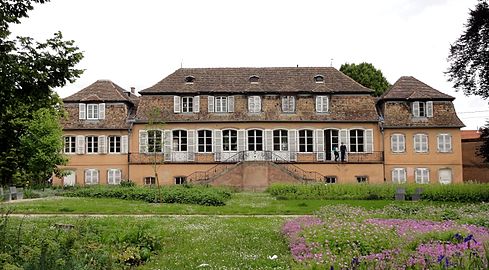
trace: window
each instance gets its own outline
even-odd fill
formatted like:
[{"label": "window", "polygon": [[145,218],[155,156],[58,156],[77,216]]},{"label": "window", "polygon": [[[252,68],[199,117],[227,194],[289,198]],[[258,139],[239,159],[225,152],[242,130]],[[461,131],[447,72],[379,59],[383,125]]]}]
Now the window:
[{"label": "window", "polygon": [[354,130],[350,130],[350,152],[364,152],[364,130],[356,129],[352,129]]},{"label": "window", "polygon": [[153,153],[163,152],[162,151],[162,131],[160,130],[149,130],[147,131],[148,137],[148,152]]},{"label": "window", "polygon": [[96,136],[87,136],[86,139],[86,153],[98,153],[98,137]]},{"label": "window", "polygon": [[274,130],[273,133],[273,150],[276,151],[288,151],[288,131],[286,130]]},{"label": "window", "polygon": [[438,151],[441,152],[451,152],[452,150],[451,136],[448,134],[439,134],[437,137]]},{"label": "window", "polygon": [[402,134],[392,134],[391,139],[391,151],[396,153],[400,153],[405,152],[405,136]]},{"label": "window", "polygon": [[414,148],[415,152],[418,152],[423,153],[428,152],[428,136],[425,134],[415,134],[414,137]]},{"label": "window", "polygon": [[156,183],[156,178],[154,177],[144,177],[143,181],[144,183],[144,185],[155,185]]},{"label": "window", "polygon": [[444,184],[451,184],[452,180],[452,170],[447,168],[448,169],[440,169],[439,172],[439,183]]},{"label": "window", "polygon": [[110,169],[108,170],[108,174],[107,183],[110,185],[119,185],[121,181],[121,170],[119,169]]},{"label": "window", "polygon": [[419,184],[425,184],[429,183],[429,172],[428,168],[416,168],[415,171],[415,182]]},{"label": "window", "polygon": [[76,153],[76,137],[74,136],[65,136],[64,139],[64,153],[68,154],[75,153]]},{"label": "window", "polygon": [[316,96],[316,112],[318,112],[323,113],[328,112],[328,96]]},{"label": "window", "polygon": [[222,136],[223,150],[224,151],[237,151],[237,131],[235,130],[223,130]]},{"label": "window", "polygon": [[392,171],[392,182],[396,184],[401,184],[406,183],[406,170],[403,168],[394,168]]},{"label": "window", "polygon": [[185,83],[189,84],[193,84],[195,80],[195,77],[191,76],[186,76],[185,79]]},{"label": "window", "polygon": [[210,130],[199,130],[198,133],[198,152],[202,152],[207,153],[212,152],[212,131]]},{"label": "window", "polygon": [[337,177],[335,176],[325,176],[324,179],[325,184],[335,184],[337,181]]},{"label": "window", "polygon": [[283,96],[282,99],[282,111],[287,113],[291,113],[295,112],[295,96]]},{"label": "window", "polygon": [[109,153],[120,153],[121,151],[121,137],[119,136],[110,136],[108,137],[109,147]]},{"label": "window", "polygon": [[87,119],[99,119],[99,108],[98,104],[87,104]]},{"label": "window", "polygon": [[178,176],[174,178],[176,186],[177,185],[185,184],[186,182],[186,176]]},{"label": "window", "polygon": [[183,130],[175,130],[172,132],[173,138],[173,151],[178,152],[186,152],[187,150],[187,131]]},{"label": "window", "polygon": [[248,130],[248,151],[263,151],[263,131],[261,130]]},{"label": "window", "polygon": [[433,102],[431,101],[424,102],[416,101],[417,102],[413,102],[412,107],[413,105],[413,116],[416,117],[432,117],[433,115]]},{"label": "window", "polygon": [[228,112],[228,110],[227,97],[222,96],[218,96],[216,97],[215,98],[215,112]]},{"label": "window", "polygon": [[258,84],[259,82],[259,77],[255,75],[251,76],[250,75],[249,82],[252,84]]},{"label": "window", "polygon": [[356,176],[356,179],[358,183],[367,183],[368,181],[368,176]]},{"label": "window", "polygon": [[259,96],[249,96],[248,99],[248,111],[252,113],[259,113],[261,110],[261,97]]},{"label": "window", "polygon": [[299,152],[313,152],[313,131],[311,130],[299,130]]},{"label": "window", "polygon": [[317,83],[324,83],[324,76],[320,75],[316,75],[314,78],[314,81]]},{"label": "window", "polygon": [[86,170],[85,171],[85,184],[87,185],[98,184],[99,180],[98,175],[98,170],[94,169],[88,169]]},{"label": "window", "polygon": [[181,112],[184,113],[192,113],[193,111],[193,97],[181,97]]}]

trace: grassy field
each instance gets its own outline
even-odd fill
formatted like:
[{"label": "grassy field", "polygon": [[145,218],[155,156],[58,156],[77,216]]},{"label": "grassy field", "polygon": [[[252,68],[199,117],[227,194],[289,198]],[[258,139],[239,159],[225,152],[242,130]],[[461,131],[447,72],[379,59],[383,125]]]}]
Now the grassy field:
[{"label": "grassy field", "polygon": [[[154,204],[138,201],[131,201],[107,198],[84,198],[52,197],[39,200],[19,202],[7,205],[13,209],[15,213],[49,213],[60,214],[64,213],[77,214],[176,214],[184,215],[201,214],[230,215],[237,214],[244,215],[258,215],[262,214],[273,215],[311,214],[315,211],[319,210],[321,206],[344,204],[363,207],[367,209],[377,209],[393,203],[398,204],[411,204],[414,202],[396,202],[381,200],[370,200],[366,201],[358,200],[278,200],[266,193],[235,193],[225,206],[205,206],[185,204]],[[434,204],[429,202],[415,202],[418,204]]]}]

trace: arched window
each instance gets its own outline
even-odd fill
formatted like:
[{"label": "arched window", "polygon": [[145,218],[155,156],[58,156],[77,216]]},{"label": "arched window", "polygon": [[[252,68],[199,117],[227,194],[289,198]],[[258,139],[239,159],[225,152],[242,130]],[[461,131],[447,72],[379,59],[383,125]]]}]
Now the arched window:
[{"label": "arched window", "polygon": [[324,83],[324,76],[322,75],[317,75],[314,77],[314,81],[317,83]]},{"label": "arched window", "polygon": [[253,84],[258,84],[259,82],[259,77],[257,75],[253,75],[249,77],[249,82]]},{"label": "arched window", "polygon": [[351,130],[350,131],[350,152],[364,152],[365,146],[364,130],[360,129],[353,129]]},{"label": "arched window", "polygon": [[248,151],[263,151],[263,131],[261,130],[249,130],[247,131],[248,139]]},{"label": "arched window", "polygon": [[203,152],[208,153],[212,152],[212,139],[213,139],[211,130],[199,130],[198,133],[198,152]]},{"label": "arched window", "polygon": [[223,151],[237,151],[237,131],[235,130],[223,130],[222,135],[222,139]]},{"label": "arched window", "polygon": [[305,129],[307,130],[299,130],[299,152],[313,152],[313,130],[309,130]]},{"label": "arched window", "polygon": [[186,76],[185,79],[185,83],[191,84],[194,83],[195,79],[195,77],[191,76]]},{"label": "arched window", "polygon": [[281,130],[274,130],[273,133],[273,150],[276,151],[288,151],[288,131],[283,129],[279,129]]}]

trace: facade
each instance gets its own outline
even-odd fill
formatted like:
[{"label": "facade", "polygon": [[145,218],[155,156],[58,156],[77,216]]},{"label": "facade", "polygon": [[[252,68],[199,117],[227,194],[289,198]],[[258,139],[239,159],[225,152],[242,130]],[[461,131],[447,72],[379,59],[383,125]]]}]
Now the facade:
[{"label": "facade", "polygon": [[462,138],[462,150],[463,170],[464,182],[476,182],[485,183],[489,182],[489,164],[484,162],[483,158],[477,155],[476,153],[479,148],[482,144],[482,140],[479,131],[475,130],[465,130],[461,132]]},{"label": "facade", "polygon": [[[122,179],[130,179],[139,184],[155,184],[157,174],[159,184],[177,184],[195,182],[228,185],[246,189],[262,189],[274,182],[306,182],[347,183],[362,182],[377,183],[390,182],[449,183],[462,181],[460,129],[463,125],[456,115],[452,102],[454,98],[444,94],[410,77],[403,77],[379,99],[371,96],[372,90],[364,87],[334,68],[211,68],[179,69],[150,88],[140,91],[140,98],[108,81],[100,81],[63,100],[70,116],[64,124],[70,162],[67,168],[77,176],[58,180],[66,184],[117,184]],[[116,147],[120,136],[120,150]]]}]

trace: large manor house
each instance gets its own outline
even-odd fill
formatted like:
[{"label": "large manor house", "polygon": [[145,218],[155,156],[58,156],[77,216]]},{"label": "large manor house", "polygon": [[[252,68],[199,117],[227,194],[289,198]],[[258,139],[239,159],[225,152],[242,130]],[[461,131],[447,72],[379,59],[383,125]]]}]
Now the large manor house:
[{"label": "large manor house", "polygon": [[457,183],[463,180],[460,128],[464,125],[457,116],[453,104],[454,97],[445,94],[412,77],[402,77],[380,97],[372,96],[373,90],[364,87],[333,67],[295,67],[290,68],[181,68],[154,85],[136,94],[135,89],[125,90],[110,80],[99,80],[63,100],[68,117],[63,120],[64,136],[64,152],[69,158],[69,163],[62,167],[68,174],[55,182],[66,185],[118,184],[123,180],[129,179],[140,185],[199,183],[230,186],[258,191],[275,182],[294,183],[308,182],[337,183]]}]

